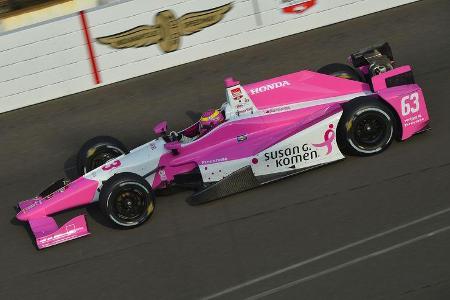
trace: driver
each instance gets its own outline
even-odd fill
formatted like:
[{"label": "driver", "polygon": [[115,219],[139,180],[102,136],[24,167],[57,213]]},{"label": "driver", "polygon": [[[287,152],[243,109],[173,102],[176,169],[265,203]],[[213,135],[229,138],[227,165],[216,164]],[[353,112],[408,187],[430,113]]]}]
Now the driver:
[{"label": "driver", "polygon": [[221,112],[217,109],[210,109],[202,114],[202,115],[199,122],[199,136],[203,136],[211,130],[219,125],[224,122],[224,117]]},{"label": "driver", "polygon": [[193,128],[192,132],[188,132],[189,128],[182,133],[180,141],[182,143],[189,143],[206,134],[214,128],[224,122],[224,117],[220,110],[216,109],[209,109],[201,115],[198,125]]}]

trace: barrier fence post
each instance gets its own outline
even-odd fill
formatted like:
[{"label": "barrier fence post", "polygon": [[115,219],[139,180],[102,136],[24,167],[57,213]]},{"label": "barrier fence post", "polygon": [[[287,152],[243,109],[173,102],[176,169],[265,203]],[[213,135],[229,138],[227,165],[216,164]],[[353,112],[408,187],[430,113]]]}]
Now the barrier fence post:
[{"label": "barrier fence post", "polygon": [[86,43],[88,49],[89,57],[89,58],[95,83],[96,84],[100,84],[101,82],[100,73],[98,69],[97,63],[93,47],[89,29],[86,16],[84,11],[80,11],[80,15],[81,23]]}]

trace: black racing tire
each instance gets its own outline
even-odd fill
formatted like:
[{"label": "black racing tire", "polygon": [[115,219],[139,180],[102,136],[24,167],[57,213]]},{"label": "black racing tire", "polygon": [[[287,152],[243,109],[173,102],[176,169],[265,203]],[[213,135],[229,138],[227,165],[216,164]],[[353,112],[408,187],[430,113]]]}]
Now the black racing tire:
[{"label": "black racing tire", "polygon": [[124,154],[128,154],[129,152],[128,148],[122,143],[118,140],[112,137],[108,136],[97,136],[85,142],[79,151],[77,157],[77,171],[79,176],[81,176],[106,163],[106,162]]},{"label": "black racing tire", "polygon": [[388,148],[394,138],[396,129],[395,117],[390,108],[380,100],[374,97],[360,97],[343,104],[343,113],[339,122],[337,130],[337,140],[339,148],[343,153],[348,155],[367,156],[380,153]]},{"label": "black racing tire", "polygon": [[150,184],[142,177],[133,173],[120,173],[111,177],[102,187],[99,198],[99,205],[102,212],[111,223],[117,227],[123,229],[130,229],[139,226],[148,220],[154,212],[155,206],[154,195]]},{"label": "black racing tire", "polygon": [[364,76],[362,74],[352,67],[348,65],[339,63],[333,63],[324,66],[317,71],[319,73],[332,76],[361,82],[365,82]]}]

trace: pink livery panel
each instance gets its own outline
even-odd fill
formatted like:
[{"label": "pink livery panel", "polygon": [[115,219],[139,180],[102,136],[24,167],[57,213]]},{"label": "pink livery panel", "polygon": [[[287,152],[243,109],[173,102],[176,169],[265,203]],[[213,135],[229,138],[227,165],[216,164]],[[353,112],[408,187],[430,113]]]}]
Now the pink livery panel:
[{"label": "pink livery panel", "polygon": [[239,159],[252,156],[275,144],[328,117],[341,111],[341,106],[338,104],[322,105],[284,112],[264,115],[258,117],[250,118],[227,122],[222,124],[211,132],[192,143],[185,145],[181,148],[179,157],[174,157],[170,154],[164,154],[159,164],[172,167],[180,166],[194,162],[199,165],[203,165]]},{"label": "pink livery panel", "polygon": [[424,129],[429,124],[429,117],[424,97],[421,88],[416,84],[410,84],[390,88],[378,91],[378,94],[394,108],[399,117],[402,128],[402,135],[401,139],[404,140],[410,137],[414,134]]},{"label": "pink livery panel", "polygon": [[365,92],[372,92],[368,84],[356,81],[339,78],[310,71],[301,71],[298,72],[259,82],[251,84],[245,85],[244,88],[258,109],[263,110],[268,108],[314,100],[336,97],[344,95],[355,94]]}]

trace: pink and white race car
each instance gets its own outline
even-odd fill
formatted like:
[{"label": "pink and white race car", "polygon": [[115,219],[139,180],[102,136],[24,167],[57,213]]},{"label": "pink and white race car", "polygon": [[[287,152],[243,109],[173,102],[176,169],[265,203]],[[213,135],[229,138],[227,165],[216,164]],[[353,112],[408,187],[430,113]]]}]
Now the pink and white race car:
[{"label": "pink and white race car", "polygon": [[130,151],[121,143],[112,137],[97,137],[87,142],[81,149],[78,156],[79,178],[71,182],[61,180],[49,187],[37,197],[20,202],[17,219],[28,222],[36,239],[37,247],[41,249],[89,234],[84,214],[76,217],[59,227],[50,215],[67,209],[97,202],[107,218],[118,227],[129,228],[140,225],[148,220],[154,210],[154,191],[176,186],[195,189],[194,194],[187,200],[193,206],[256,187],[260,185],[345,158],[343,154],[364,156],[380,153],[388,147],[394,138],[404,140],[428,128],[429,118],[422,90],[415,82],[410,66],[395,67],[390,47],[386,43],[365,49],[351,55],[348,60],[354,67],[342,64],[332,64],[321,68],[318,72],[302,71],[247,85],[242,85],[229,77],[225,81],[227,100],[218,111],[223,122],[204,134],[196,133],[200,121],[179,132],[168,132],[166,121],[159,123],[154,129],[158,138]]}]

